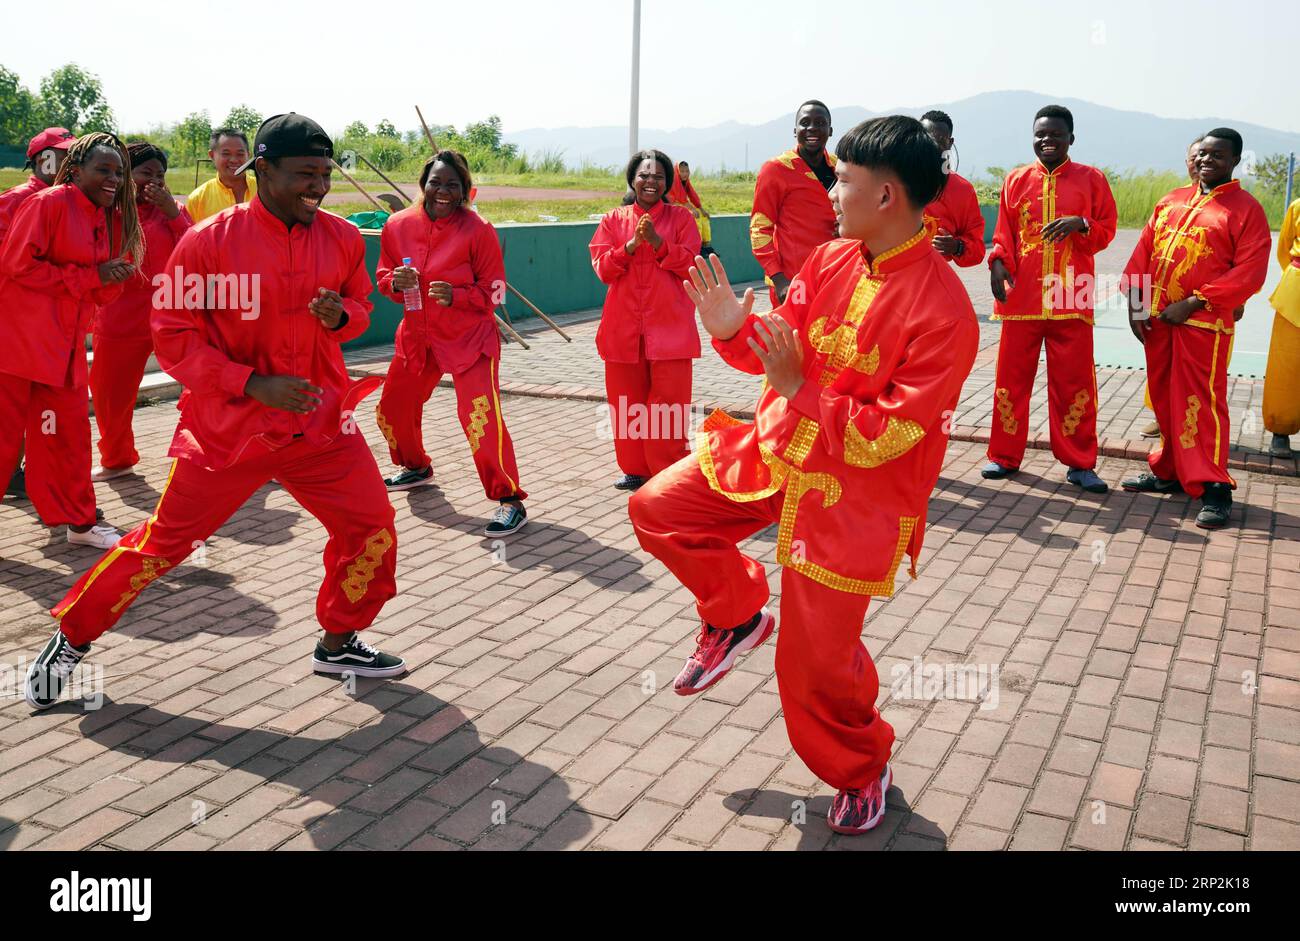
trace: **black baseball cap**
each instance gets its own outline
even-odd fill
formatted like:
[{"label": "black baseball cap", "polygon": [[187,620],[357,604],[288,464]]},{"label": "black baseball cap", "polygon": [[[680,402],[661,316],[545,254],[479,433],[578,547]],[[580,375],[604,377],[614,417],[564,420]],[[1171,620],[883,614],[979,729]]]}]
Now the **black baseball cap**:
[{"label": "black baseball cap", "polygon": [[235,172],[241,174],[251,169],[257,157],[273,158],[309,156],[333,157],[333,147],[331,138],[316,122],[300,114],[292,112],[267,118],[257,129],[253,150],[253,156]]}]

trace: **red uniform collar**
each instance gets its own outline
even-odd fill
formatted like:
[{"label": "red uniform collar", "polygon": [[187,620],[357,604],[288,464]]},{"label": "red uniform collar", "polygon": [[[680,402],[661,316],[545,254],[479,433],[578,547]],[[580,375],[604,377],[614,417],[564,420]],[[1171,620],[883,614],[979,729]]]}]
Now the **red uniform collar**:
[{"label": "red uniform collar", "polygon": [[1044,175],[1053,176],[1061,175],[1066,169],[1072,165],[1072,159],[1067,156],[1060,165],[1057,166],[1055,170],[1049,170],[1040,160],[1036,159],[1034,164]]},{"label": "red uniform collar", "polygon": [[1197,196],[1216,196],[1241,189],[1241,182],[1237,179],[1230,179],[1230,180],[1215,187],[1207,192],[1202,190],[1199,182],[1194,185],[1194,189]]},{"label": "red uniform collar", "polygon": [[28,184],[31,188],[33,192],[36,192],[48,188],[50,184],[45,183],[44,181],[33,175],[29,177]]},{"label": "red uniform collar", "polygon": [[637,201],[630,204],[634,212],[634,217],[638,218],[648,213],[654,218],[662,214],[663,208],[667,205],[660,199],[651,210],[644,210]]},{"label": "red uniform collar", "polygon": [[915,235],[906,241],[882,253],[874,259],[868,255],[865,243],[861,244],[861,254],[869,275],[882,276],[906,267],[926,256],[931,247],[924,225]]},{"label": "red uniform collar", "polygon": [[71,194],[71,200],[79,209],[89,217],[104,216],[104,210],[91,201],[87,195],[76,185],[70,182],[62,184]]}]

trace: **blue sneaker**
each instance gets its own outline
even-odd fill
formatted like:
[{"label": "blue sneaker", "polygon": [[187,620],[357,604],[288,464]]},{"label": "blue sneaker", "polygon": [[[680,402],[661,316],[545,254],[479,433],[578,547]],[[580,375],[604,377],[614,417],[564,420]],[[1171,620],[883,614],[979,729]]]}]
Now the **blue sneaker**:
[{"label": "blue sneaker", "polygon": [[1010,468],[995,462],[991,462],[981,469],[981,475],[984,479],[995,480],[1005,479],[1019,472],[1019,468]]},{"label": "blue sneaker", "polygon": [[1100,479],[1093,469],[1070,468],[1066,476],[1067,481],[1090,493],[1101,494],[1108,493],[1109,489],[1108,485]]}]

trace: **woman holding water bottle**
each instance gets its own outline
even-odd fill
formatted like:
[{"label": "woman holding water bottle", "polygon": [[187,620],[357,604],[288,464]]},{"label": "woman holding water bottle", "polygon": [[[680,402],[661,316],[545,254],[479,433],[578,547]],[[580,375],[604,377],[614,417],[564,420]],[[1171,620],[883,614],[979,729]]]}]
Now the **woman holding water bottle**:
[{"label": "woman holding water bottle", "polygon": [[394,463],[403,469],[385,482],[390,491],[408,490],[433,483],[432,461],[424,448],[421,427],[423,407],[444,374],[451,374],[458,402],[458,415],[487,497],[501,505],[484,531],[489,536],[505,535],[519,530],[527,520],[512,441],[506,429],[500,406],[498,368],[501,347],[494,312],[505,293],[504,261],[494,227],[468,207],[472,181],[465,158],[457,151],[443,150],[426,161],[419,178],[424,200],[393,215],[382,229],[380,262],[376,272],[380,290],[404,305],[404,316],[396,335],[396,347],[376,414]]}]

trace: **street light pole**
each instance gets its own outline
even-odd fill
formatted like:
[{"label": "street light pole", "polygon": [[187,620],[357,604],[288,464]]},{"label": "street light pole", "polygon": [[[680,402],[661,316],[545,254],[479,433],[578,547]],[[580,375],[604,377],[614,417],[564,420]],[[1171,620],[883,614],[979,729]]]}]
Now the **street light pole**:
[{"label": "street light pole", "polygon": [[630,117],[629,130],[629,156],[639,150],[639,98],[640,52],[641,0],[633,0],[633,37],[632,60]]}]

